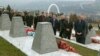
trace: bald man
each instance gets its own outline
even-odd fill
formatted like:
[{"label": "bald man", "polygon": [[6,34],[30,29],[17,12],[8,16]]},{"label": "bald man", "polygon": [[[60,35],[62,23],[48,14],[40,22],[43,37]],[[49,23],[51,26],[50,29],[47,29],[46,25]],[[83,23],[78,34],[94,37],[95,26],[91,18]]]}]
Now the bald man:
[{"label": "bald man", "polygon": [[74,23],[74,27],[76,39],[77,42],[80,43],[85,44],[85,37],[87,26],[87,25],[86,21],[85,21],[83,16],[79,16],[78,20]]}]

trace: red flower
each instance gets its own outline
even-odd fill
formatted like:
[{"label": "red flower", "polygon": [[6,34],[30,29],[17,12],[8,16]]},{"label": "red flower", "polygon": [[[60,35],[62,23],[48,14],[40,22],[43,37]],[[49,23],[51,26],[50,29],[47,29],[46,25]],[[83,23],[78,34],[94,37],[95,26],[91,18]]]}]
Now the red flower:
[{"label": "red flower", "polygon": [[58,42],[58,46],[59,48],[64,50],[67,51],[73,52],[77,53],[75,49],[76,48],[74,48],[71,46],[66,42],[62,40]]}]

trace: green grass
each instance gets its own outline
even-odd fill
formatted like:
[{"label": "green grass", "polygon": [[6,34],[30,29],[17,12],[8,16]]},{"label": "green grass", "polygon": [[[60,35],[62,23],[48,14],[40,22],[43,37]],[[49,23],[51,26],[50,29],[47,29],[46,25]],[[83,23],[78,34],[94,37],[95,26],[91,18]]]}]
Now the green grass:
[{"label": "green grass", "polygon": [[75,48],[77,52],[83,56],[98,56],[98,51],[89,49],[85,47],[79,45],[66,41],[68,43],[73,47]]},{"label": "green grass", "polygon": [[16,47],[9,43],[7,41],[0,37],[0,56],[26,56],[26,54],[25,54],[18,49]]},{"label": "green grass", "polygon": [[95,32],[98,34],[96,35],[100,35],[100,30],[99,30]]},{"label": "green grass", "polygon": [[[11,44],[7,42],[7,41],[0,37],[0,56],[26,56],[26,55],[14,46]],[[66,41],[68,43],[73,47],[75,48],[77,52],[83,56],[97,56],[98,55],[98,51],[92,50],[87,48],[73,43]],[[61,39],[56,39],[59,40]]]}]

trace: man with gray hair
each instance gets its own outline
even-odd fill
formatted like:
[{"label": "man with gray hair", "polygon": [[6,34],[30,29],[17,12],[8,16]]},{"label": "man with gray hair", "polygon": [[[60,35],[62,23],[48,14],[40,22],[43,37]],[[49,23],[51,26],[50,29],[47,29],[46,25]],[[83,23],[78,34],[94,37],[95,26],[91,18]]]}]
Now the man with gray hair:
[{"label": "man with gray hair", "polygon": [[79,44],[80,43],[85,44],[85,40],[86,34],[87,24],[85,20],[84,21],[84,16],[79,16],[78,20],[74,23],[75,34],[76,40]]}]

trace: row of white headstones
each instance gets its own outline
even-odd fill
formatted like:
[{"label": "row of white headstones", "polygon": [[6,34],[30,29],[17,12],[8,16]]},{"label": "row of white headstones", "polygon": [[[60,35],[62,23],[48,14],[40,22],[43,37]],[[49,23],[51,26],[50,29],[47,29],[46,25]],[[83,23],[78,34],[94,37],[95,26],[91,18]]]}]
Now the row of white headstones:
[{"label": "row of white headstones", "polygon": [[[52,52],[59,50],[58,49],[58,48],[55,36],[54,37],[53,30],[51,24],[52,23],[46,22],[40,22],[37,24],[37,28],[33,43],[32,48],[33,50],[41,54]],[[10,36],[13,38],[21,37],[25,37],[26,35],[24,28],[24,23],[23,25],[22,17],[16,16],[12,18],[12,21],[10,21],[8,14],[2,14],[0,17],[0,31],[10,30],[9,35]]]},{"label": "row of white headstones", "polygon": [[[59,50],[58,49],[55,36],[54,36],[52,27],[50,23],[48,22],[39,22],[37,26],[37,28],[33,43],[32,48],[32,49],[41,54],[52,52]],[[0,31],[10,30],[9,34],[10,36],[15,38],[16,37],[25,37],[26,35],[24,28],[24,23],[23,25],[22,17],[17,16],[13,17],[12,21],[10,21],[8,14],[2,14],[0,17]],[[89,44],[91,40],[90,40],[89,36],[90,38],[91,33],[92,34],[92,37],[93,35],[92,33],[94,33],[92,32],[90,32],[90,34],[87,38],[86,40],[88,41],[85,41]]]}]

